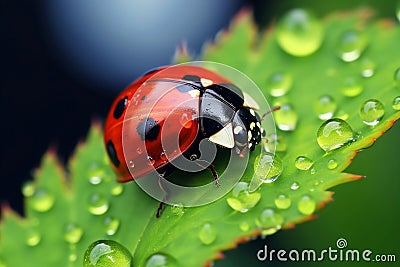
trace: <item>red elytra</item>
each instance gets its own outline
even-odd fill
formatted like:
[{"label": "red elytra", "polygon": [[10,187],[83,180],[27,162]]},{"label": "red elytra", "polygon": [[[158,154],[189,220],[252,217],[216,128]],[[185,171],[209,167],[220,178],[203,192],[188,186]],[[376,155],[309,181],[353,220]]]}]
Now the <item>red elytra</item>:
[{"label": "red elytra", "polygon": [[231,84],[231,82],[215,72],[196,66],[176,66],[160,68],[147,73],[135,81],[120,93],[112,105],[105,124],[104,139],[111,164],[119,182],[127,182],[142,177],[156,170],[158,171],[167,166],[170,162],[188,150],[197,139],[199,131],[199,124],[198,117],[200,113],[200,92],[201,82],[206,83],[210,82],[214,84]]}]

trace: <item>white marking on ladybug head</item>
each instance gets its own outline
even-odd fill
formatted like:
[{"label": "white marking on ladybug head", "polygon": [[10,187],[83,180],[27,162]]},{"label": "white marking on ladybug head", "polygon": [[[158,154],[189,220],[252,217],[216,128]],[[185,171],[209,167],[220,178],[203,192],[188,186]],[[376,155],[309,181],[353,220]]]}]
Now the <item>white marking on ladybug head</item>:
[{"label": "white marking on ladybug head", "polygon": [[226,126],[219,131],[213,135],[209,137],[209,140],[212,142],[220,145],[227,148],[233,148],[234,146],[234,139],[232,127],[232,123],[228,123]]},{"label": "white marking on ladybug head", "polygon": [[243,92],[244,99],[244,103],[243,106],[248,107],[252,109],[258,110],[260,108],[258,104],[250,95],[245,92]]},{"label": "white marking on ladybug head", "polygon": [[188,92],[191,96],[191,97],[195,98],[200,96],[200,91],[195,89],[193,90],[188,91]]},{"label": "white marking on ladybug head", "polygon": [[239,134],[243,129],[244,128],[238,125],[236,126],[235,126],[234,130],[233,130],[235,135]]},{"label": "white marking on ladybug head", "polygon": [[253,130],[256,125],[254,122],[251,122],[250,125],[250,129]]},{"label": "white marking on ladybug head", "polygon": [[212,85],[213,83],[213,81],[205,78],[201,78],[200,81],[203,87],[207,87]]},{"label": "white marking on ladybug head", "polygon": [[255,113],[253,109],[251,109],[249,110],[251,115],[254,116],[255,116]]}]

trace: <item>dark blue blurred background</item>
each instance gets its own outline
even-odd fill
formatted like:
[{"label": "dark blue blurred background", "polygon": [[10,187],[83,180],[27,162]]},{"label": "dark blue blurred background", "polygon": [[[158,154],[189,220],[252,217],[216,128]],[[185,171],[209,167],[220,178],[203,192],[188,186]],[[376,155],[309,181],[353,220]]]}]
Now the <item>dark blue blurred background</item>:
[{"label": "dark blue blurred background", "polygon": [[[321,17],[331,11],[363,5],[375,6],[379,16],[394,17],[395,0],[382,1],[340,0],[334,2],[289,0],[277,1],[248,0],[198,1],[173,0],[169,1],[158,0],[140,1],[127,0],[101,1],[64,0],[10,1],[2,0],[1,5],[1,38],[2,64],[0,108],[1,120],[0,202],[9,204],[15,209],[22,213],[22,197],[20,189],[23,182],[32,178],[31,171],[39,165],[41,157],[49,147],[55,147],[63,162],[68,159],[77,142],[84,138],[93,119],[103,119],[116,94],[143,72],[150,68],[171,63],[175,48],[185,42],[191,54],[200,55],[202,43],[213,39],[220,29],[227,27],[233,15],[244,6],[250,6],[254,10],[256,21],[261,28],[280,16],[286,10],[296,7],[308,7]],[[368,180],[341,186],[335,188],[337,201],[321,212],[318,220],[298,226],[296,230],[282,231],[268,239],[268,244],[289,249],[292,243],[287,240],[302,240],[303,244],[293,242],[294,247],[299,246],[317,248],[332,245],[340,235],[352,236],[351,242],[356,246],[370,246],[374,241],[387,244],[386,251],[395,247],[400,237],[391,231],[399,224],[399,197],[395,197],[400,190],[399,175],[393,172],[398,152],[400,127],[396,125],[394,129],[372,148],[358,156],[349,171],[369,175]],[[240,252],[229,252],[227,261],[215,264],[219,266],[229,266],[248,258],[248,265],[256,265],[255,253],[266,241],[259,240],[248,245],[242,246]],[[374,165],[372,161],[377,158],[386,159]],[[388,209],[383,209],[381,204],[386,205]],[[382,199],[381,194],[389,196]],[[388,183],[381,187],[379,183]],[[261,267],[267,263],[258,263]]]}]

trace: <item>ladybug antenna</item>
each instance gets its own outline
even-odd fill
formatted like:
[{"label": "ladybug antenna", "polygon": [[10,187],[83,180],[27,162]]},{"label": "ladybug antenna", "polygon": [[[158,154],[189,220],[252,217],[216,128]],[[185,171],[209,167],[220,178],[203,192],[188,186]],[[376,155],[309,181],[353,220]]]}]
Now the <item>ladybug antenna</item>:
[{"label": "ladybug antenna", "polygon": [[281,106],[276,106],[274,107],[268,111],[263,114],[261,118],[261,121],[264,120],[265,117],[269,114],[275,111],[280,110]]}]

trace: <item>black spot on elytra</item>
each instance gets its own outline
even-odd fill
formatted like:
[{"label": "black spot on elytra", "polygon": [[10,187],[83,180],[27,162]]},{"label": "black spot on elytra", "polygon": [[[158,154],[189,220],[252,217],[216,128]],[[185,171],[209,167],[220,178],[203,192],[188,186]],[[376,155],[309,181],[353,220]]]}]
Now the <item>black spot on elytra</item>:
[{"label": "black spot on elytra", "polygon": [[186,75],[181,79],[188,81],[190,81],[201,84],[200,81],[200,77],[196,75]]},{"label": "black spot on elytra", "polygon": [[117,167],[119,167],[120,163],[113,143],[110,139],[107,143],[106,149],[109,157],[112,163]]},{"label": "black spot on elytra", "polygon": [[141,99],[143,102],[146,98],[146,96],[143,96]]},{"label": "black spot on elytra", "polygon": [[125,96],[124,98],[120,99],[115,108],[113,113],[113,117],[116,119],[119,119],[123,113],[126,107],[128,100],[129,99]]},{"label": "black spot on elytra", "polygon": [[156,121],[152,118],[146,118],[146,119],[140,122],[139,123],[136,129],[142,140],[151,141],[152,141],[156,140],[158,135],[160,131],[160,125],[158,125]]}]

